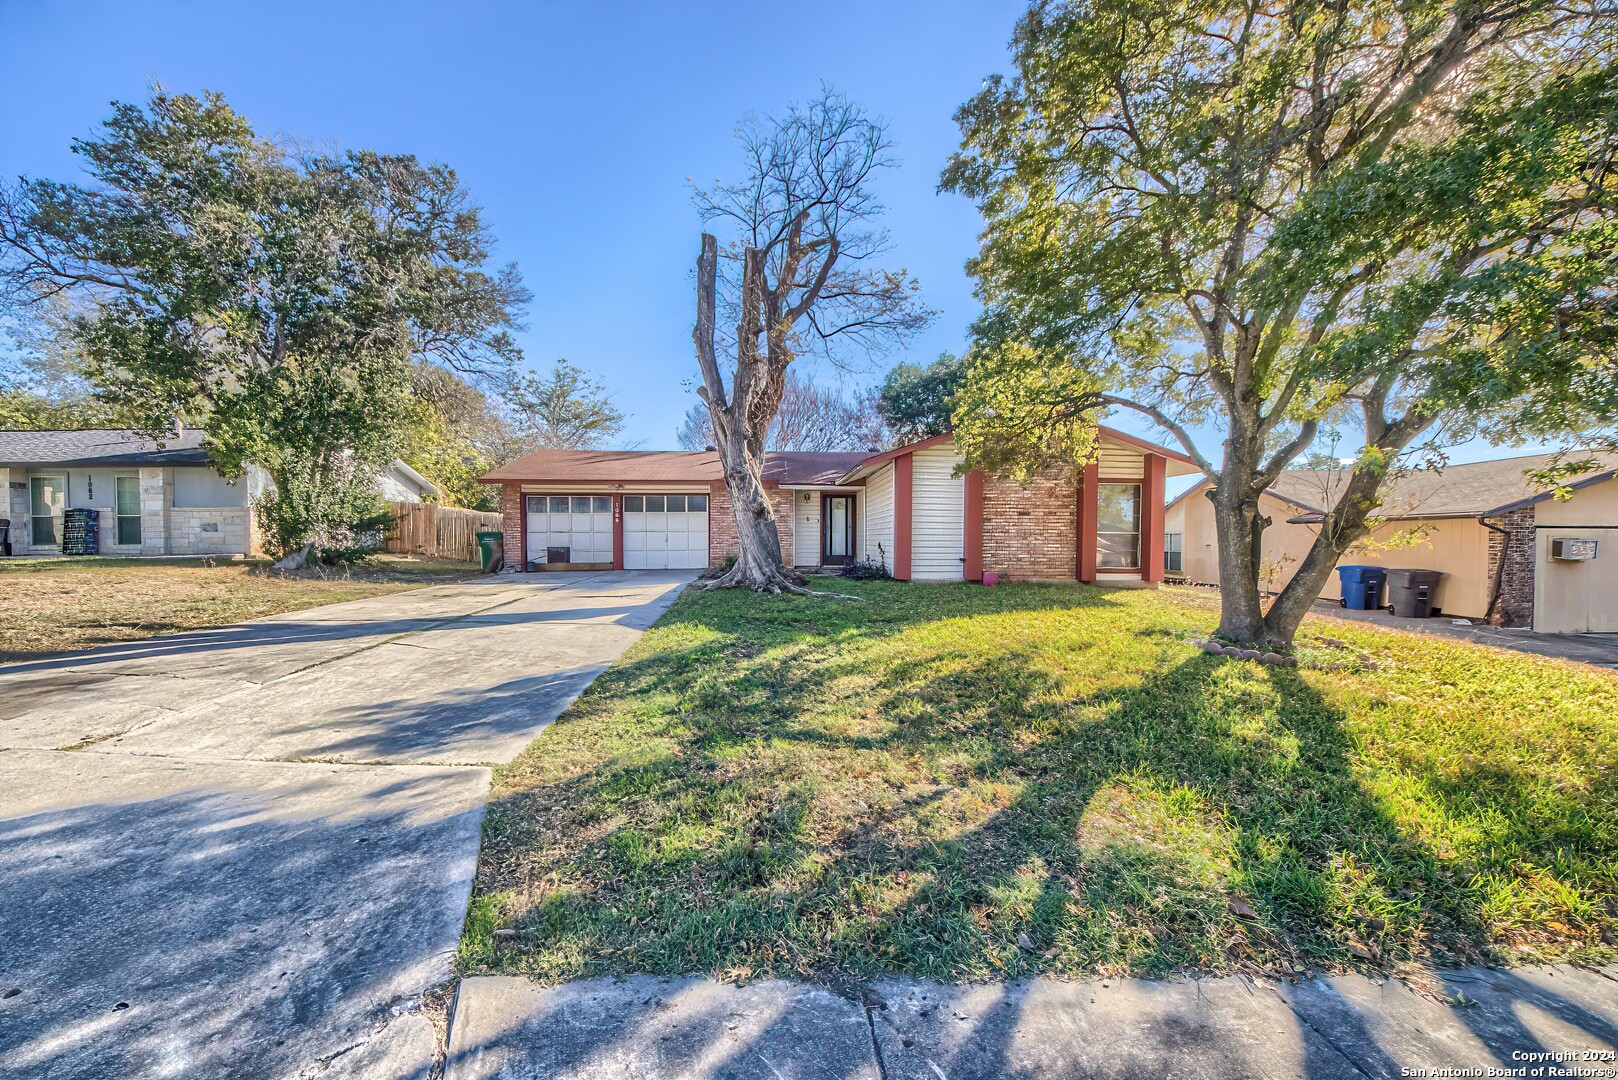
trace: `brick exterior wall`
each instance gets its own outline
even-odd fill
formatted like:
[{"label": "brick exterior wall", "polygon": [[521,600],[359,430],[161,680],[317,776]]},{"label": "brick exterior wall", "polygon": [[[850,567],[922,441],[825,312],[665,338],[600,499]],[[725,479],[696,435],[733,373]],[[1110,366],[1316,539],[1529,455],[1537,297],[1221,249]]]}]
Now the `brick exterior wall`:
[{"label": "brick exterior wall", "polygon": [[1506,536],[1491,530],[1489,535],[1488,580],[1492,583],[1499,567],[1501,574],[1499,596],[1489,618],[1491,624],[1510,627],[1528,627],[1533,625],[1536,563],[1535,538],[1536,513],[1533,505],[1490,519],[1489,523],[1505,531]]},{"label": "brick exterior wall", "polygon": [[1070,471],[1055,469],[1040,474],[1027,488],[1011,480],[986,476],[983,485],[983,571],[998,573],[1003,580],[1075,580],[1077,488]]},{"label": "brick exterior wall", "polygon": [[[725,486],[721,483],[710,487],[709,512],[709,543],[710,565],[719,566],[727,557],[735,555],[739,550],[732,504]],[[789,568],[793,563],[793,546],[795,511],[792,491],[777,488],[768,490],[774,510],[783,560]]]},{"label": "brick exterior wall", "polygon": [[508,482],[502,486],[501,510],[502,516],[502,543],[506,570],[524,570],[523,555],[523,531],[526,525],[520,483]]}]

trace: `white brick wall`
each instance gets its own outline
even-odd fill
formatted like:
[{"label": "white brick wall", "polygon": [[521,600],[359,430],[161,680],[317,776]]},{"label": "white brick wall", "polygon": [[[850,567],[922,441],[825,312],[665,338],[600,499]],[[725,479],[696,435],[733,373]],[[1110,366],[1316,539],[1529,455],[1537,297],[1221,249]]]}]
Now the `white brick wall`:
[{"label": "white brick wall", "polygon": [[218,554],[246,554],[250,547],[249,510],[240,508],[200,509],[182,509],[170,508],[168,512],[169,534],[169,553],[179,555]]},{"label": "white brick wall", "polygon": [[[24,554],[27,548],[28,493],[26,489],[27,473],[25,469],[0,468],[0,516],[10,520],[10,540],[14,554]],[[12,482],[25,484],[22,490],[11,490]]]}]

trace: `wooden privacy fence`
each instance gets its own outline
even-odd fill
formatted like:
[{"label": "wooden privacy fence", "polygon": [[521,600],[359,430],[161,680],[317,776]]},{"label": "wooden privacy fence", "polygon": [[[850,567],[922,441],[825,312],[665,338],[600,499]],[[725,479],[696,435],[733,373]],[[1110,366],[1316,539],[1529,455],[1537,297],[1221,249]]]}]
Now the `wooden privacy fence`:
[{"label": "wooden privacy fence", "polygon": [[422,555],[454,560],[478,562],[479,556],[475,533],[480,530],[501,530],[503,525],[502,514],[420,503],[389,502],[395,518],[395,526],[386,543],[386,550],[394,553]]}]

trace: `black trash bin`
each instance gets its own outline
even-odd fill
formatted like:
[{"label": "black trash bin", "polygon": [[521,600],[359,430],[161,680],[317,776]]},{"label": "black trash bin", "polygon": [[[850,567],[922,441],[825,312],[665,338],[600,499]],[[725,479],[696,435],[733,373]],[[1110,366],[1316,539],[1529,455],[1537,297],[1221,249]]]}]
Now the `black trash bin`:
[{"label": "black trash bin", "polygon": [[72,508],[65,511],[63,517],[63,536],[61,550],[64,555],[75,556],[97,555],[99,551],[98,529],[100,524],[97,510],[82,508]]},{"label": "black trash bin", "polygon": [[1392,612],[1397,616],[1411,618],[1426,618],[1433,614],[1432,598],[1443,572],[1431,570],[1390,568],[1387,572],[1388,595]]},{"label": "black trash bin", "polygon": [[11,554],[11,545],[9,539],[9,531],[10,523],[9,519],[0,518],[0,557],[9,557]]}]

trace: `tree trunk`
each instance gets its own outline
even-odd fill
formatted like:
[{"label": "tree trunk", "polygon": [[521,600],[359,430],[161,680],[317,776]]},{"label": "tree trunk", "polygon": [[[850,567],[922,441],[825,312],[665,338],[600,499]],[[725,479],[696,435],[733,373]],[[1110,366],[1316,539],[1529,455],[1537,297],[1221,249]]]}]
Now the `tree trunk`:
[{"label": "tree trunk", "polygon": [[1213,501],[1218,551],[1221,606],[1221,619],[1216,633],[1221,639],[1245,645],[1261,644],[1264,632],[1264,616],[1260,601],[1259,588],[1262,528],[1257,498],[1226,492],[1222,481],[1208,492],[1208,497]]},{"label": "tree trunk", "polygon": [[693,335],[704,383],[699,393],[706,402],[735,519],[738,550],[735,564],[726,573],[702,586],[707,589],[743,587],[776,594],[839,595],[812,592],[792,580],[784,563],[773,507],[763,483],[765,434],[779,404],[784,376],[771,372],[769,358],[757,348],[765,313],[762,254],[749,248],[744,261],[741,323],[738,329],[738,356],[731,396],[727,399],[714,344],[716,313],[717,240],[704,233],[697,268],[697,320]]},{"label": "tree trunk", "polygon": [[721,439],[719,448],[725,484],[732,506],[738,547],[735,565],[722,576],[705,586],[709,588],[744,587],[775,593],[804,590],[789,579],[781,554],[779,533],[772,504],[763,485],[761,463],[753,460],[741,440]]},{"label": "tree trunk", "polygon": [[1272,647],[1291,647],[1304,616],[1308,613],[1341,558],[1352,546],[1371,532],[1371,517],[1379,504],[1377,493],[1384,477],[1376,470],[1358,467],[1351,476],[1341,496],[1325,516],[1315,541],[1296,572],[1281,591],[1264,620],[1264,641]]}]

